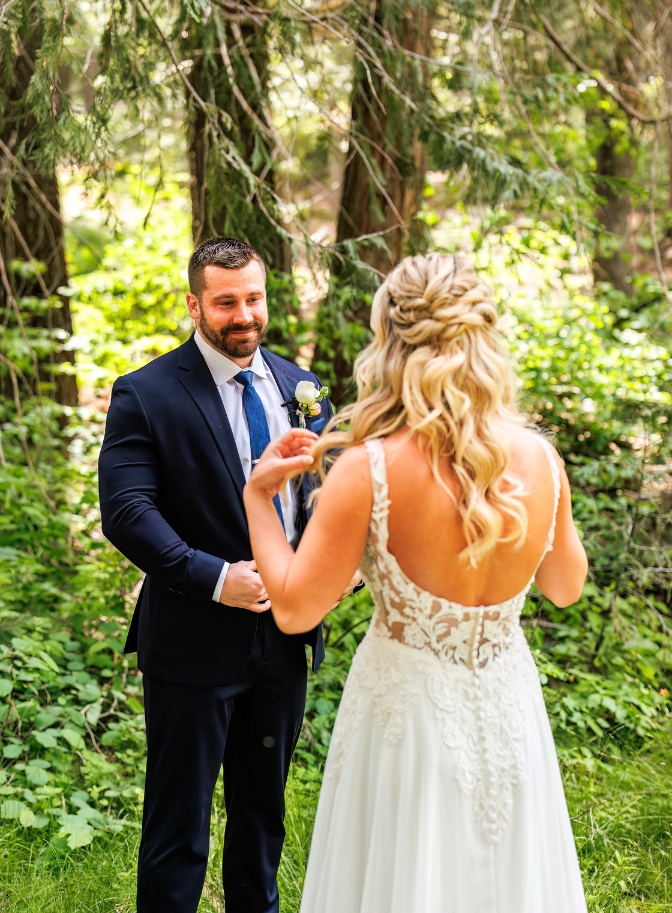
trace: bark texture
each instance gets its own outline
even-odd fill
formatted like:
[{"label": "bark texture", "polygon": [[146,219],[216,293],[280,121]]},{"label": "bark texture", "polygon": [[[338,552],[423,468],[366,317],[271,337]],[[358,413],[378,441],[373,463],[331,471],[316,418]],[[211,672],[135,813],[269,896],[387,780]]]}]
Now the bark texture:
[{"label": "bark texture", "polygon": [[593,264],[594,281],[609,281],[618,290],[629,296],[634,293],[629,277],[630,269],[628,260],[629,220],[631,209],[631,195],[622,188],[615,188],[603,178],[632,179],[635,167],[634,149],[623,150],[623,139],[619,136],[614,136],[607,126],[604,137],[596,151],[596,190],[604,200],[596,212],[597,220],[613,237],[600,240]]},{"label": "bark texture", "polygon": [[[35,52],[40,44],[40,28],[36,23],[28,36],[23,36],[23,54],[17,54],[14,64],[12,84],[2,86],[9,99],[0,136],[10,155],[3,152],[0,157],[2,165],[1,184],[11,181],[15,204],[11,218],[0,221],[0,254],[2,258],[2,281],[0,288],[3,312],[13,321],[21,320],[27,328],[46,328],[56,332],[61,341],[72,334],[72,320],[68,297],[57,295],[57,288],[67,285],[68,278],[65,257],[58,185],[56,172],[38,167],[31,155],[31,142],[37,126],[34,117],[21,108],[34,68]],[[79,400],[75,375],[59,373],[60,365],[73,363],[73,354],[58,345],[46,355],[38,356],[39,373],[43,391],[64,405],[75,406]],[[14,260],[32,260],[45,266],[40,278],[25,275],[11,266]],[[21,298],[37,300],[39,304],[21,307]],[[19,155],[22,167],[11,157]]]},{"label": "bark texture", "polygon": [[[355,67],[352,100],[351,130],[337,234],[337,242],[381,232],[386,245],[361,245],[360,258],[384,275],[403,257],[408,241],[412,242],[415,226],[413,220],[419,206],[426,168],[426,148],[421,139],[419,127],[409,106],[370,65],[358,61]],[[434,17],[427,5],[402,6],[401,20],[392,24],[399,8],[388,0],[378,0],[372,5],[375,28],[388,32],[396,27],[396,37],[399,47],[410,53],[403,63],[402,72],[389,74],[407,97],[414,101],[423,98],[427,85],[427,67],[417,58],[431,56],[431,33]]]},{"label": "bark texture", "polygon": [[[273,151],[273,141],[262,128],[267,125],[268,53],[264,32],[253,24],[242,24],[236,35],[230,22],[222,25],[225,32],[224,57],[221,44],[217,41],[214,20],[193,29],[189,51],[196,61],[189,78],[197,93],[205,102],[222,110],[231,118],[231,125],[221,118],[222,128],[236,144],[246,162],[273,189],[274,173],[267,163]],[[291,249],[286,240],[276,229],[258,204],[250,205],[248,183],[221,155],[204,111],[188,97],[191,118],[189,132],[189,156],[191,176],[192,230],[195,246],[209,238],[223,235],[237,237],[253,245],[264,258],[268,267],[291,274]],[[231,77],[253,115],[248,112],[233,89]],[[264,201],[269,212],[273,212],[273,203],[269,193]]]},{"label": "bark texture", "polygon": [[[357,243],[357,258],[382,277],[406,255],[422,248],[423,226],[414,218],[419,208],[427,164],[426,143],[422,133],[424,122],[419,112],[429,95],[429,76],[423,58],[432,57],[432,30],[436,16],[434,4],[417,2],[399,5],[390,0],[373,0],[368,7],[370,18],[362,22],[362,59],[354,67],[350,133],[337,230],[338,245],[356,238],[377,237]],[[318,335],[312,367],[331,384],[331,401],[340,406],[353,394],[351,379],[353,361],[365,338],[370,318],[370,296],[365,296],[363,285],[372,286],[372,275],[334,258],[331,273],[344,284],[363,288],[345,304],[332,293],[322,302],[318,319]],[[377,60],[372,60],[371,47]]]}]

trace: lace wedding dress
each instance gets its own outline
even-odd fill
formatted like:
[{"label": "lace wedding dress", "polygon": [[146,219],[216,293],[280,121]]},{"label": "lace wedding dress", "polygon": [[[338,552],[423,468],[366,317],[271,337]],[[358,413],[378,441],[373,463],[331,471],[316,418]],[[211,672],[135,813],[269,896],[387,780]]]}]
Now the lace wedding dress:
[{"label": "lace wedding dress", "polygon": [[[518,595],[498,605],[468,607],[434,596],[412,583],[387,549],[389,500],[384,449],[380,441],[368,442],[373,489],[373,506],[362,572],[376,603],[371,626],[354,657],[335,725],[319,801],[300,913],[587,913],[578,862],[550,726],[535,665],[518,620],[532,581]],[[549,444],[544,441],[554,478],[555,508],[544,555],[551,549],[560,489],[559,471]]]}]

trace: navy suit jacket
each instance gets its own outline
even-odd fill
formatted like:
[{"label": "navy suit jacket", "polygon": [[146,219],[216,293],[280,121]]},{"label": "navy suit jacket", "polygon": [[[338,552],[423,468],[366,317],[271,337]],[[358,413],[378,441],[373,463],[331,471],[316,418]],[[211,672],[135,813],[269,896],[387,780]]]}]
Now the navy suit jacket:
[{"label": "navy suit jacket", "polygon": [[[146,575],[132,621],[124,652],[138,652],[139,667],[147,676],[190,685],[219,686],[235,683],[244,672],[254,641],[259,616],[251,611],[215,603],[212,597],[224,561],[251,560],[252,554],[242,496],[245,479],[233,434],[215,382],[192,336],[185,344],[114,383],[99,467],[100,493],[103,534]],[[309,379],[321,386],[316,376],[263,349],[261,353],[285,400],[291,400],[298,381]],[[306,634],[291,635],[312,646],[314,670],[325,657],[321,626]],[[298,530],[300,535],[307,521],[306,501],[309,483],[305,478],[298,496]],[[308,427],[319,432],[332,414],[328,400],[323,400],[321,416],[308,420]],[[288,410],[288,428],[299,425],[294,410]]]}]

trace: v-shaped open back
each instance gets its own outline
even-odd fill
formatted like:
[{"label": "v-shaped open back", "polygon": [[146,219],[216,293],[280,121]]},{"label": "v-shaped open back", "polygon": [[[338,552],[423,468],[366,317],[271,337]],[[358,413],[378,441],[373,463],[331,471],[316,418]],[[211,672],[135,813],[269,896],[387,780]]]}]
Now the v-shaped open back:
[{"label": "v-shaped open back", "polygon": [[[420,587],[407,576],[388,549],[388,519],[390,506],[385,451],[381,440],[366,442],[370,464],[373,498],[368,539],[361,570],[372,593],[376,608],[372,626],[373,632],[399,641],[417,649],[428,650],[442,658],[474,668],[482,666],[509,642],[514,628],[518,628],[520,615],[534,576],[521,591],[505,601],[490,605],[468,606],[435,595]],[[548,458],[553,480],[554,498],[552,518],[545,546],[536,568],[552,548],[560,493],[560,474],[550,443],[540,438]]]},{"label": "v-shaped open back", "polygon": [[[302,902],[302,913],[407,913],[428,913],[448,909],[457,913],[538,913],[586,913],[577,857],[538,671],[518,619],[529,585],[507,601],[487,606],[467,606],[436,596],[412,582],[388,550],[387,525],[389,502],[384,448],[380,440],[367,444],[373,485],[373,510],[362,569],[377,606],[372,623],[353,657],[329,748]],[[534,531],[543,542],[544,523],[550,523],[544,555],[553,544],[561,472],[547,444],[555,492],[552,520],[545,511]],[[538,548],[525,559],[536,561]],[[536,473],[536,453],[530,464]]]}]

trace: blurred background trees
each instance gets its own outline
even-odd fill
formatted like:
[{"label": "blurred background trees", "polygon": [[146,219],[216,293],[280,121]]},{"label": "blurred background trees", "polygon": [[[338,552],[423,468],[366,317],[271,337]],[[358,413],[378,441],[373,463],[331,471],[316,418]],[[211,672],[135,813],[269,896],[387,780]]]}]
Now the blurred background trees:
[{"label": "blurred background trees", "polygon": [[[554,434],[574,484],[576,513],[591,560],[591,578],[581,603],[560,612],[535,594],[527,605],[525,627],[538,660],[556,738],[567,759],[576,764],[641,750],[667,724],[672,684],[672,463],[670,431],[672,401],[672,10],[666,0],[474,3],[433,0],[249,0],[80,0],[11,0],[0,5],[0,716],[4,768],[0,769],[0,818],[9,826],[48,831],[54,852],[68,852],[135,818],[142,784],[142,711],[137,670],[119,655],[139,574],[102,539],[96,502],[95,466],[112,380],[182,343],[192,330],[184,304],[187,260],[194,244],[216,234],[234,234],[256,245],[268,262],[269,348],[319,372],[339,404],[353,394],[349,381],[355,357],[367,342],[371,297],[386,271],[408,253],[433,249],[467,253],[494,288],[503,313],[502,327],[521,373],[521,402],[536,422]],[[365,592],[327,620],[329,662],[311,682],[307,719],[299,749],[301,777],[319,776],[344,677],[372,607]]]}]

